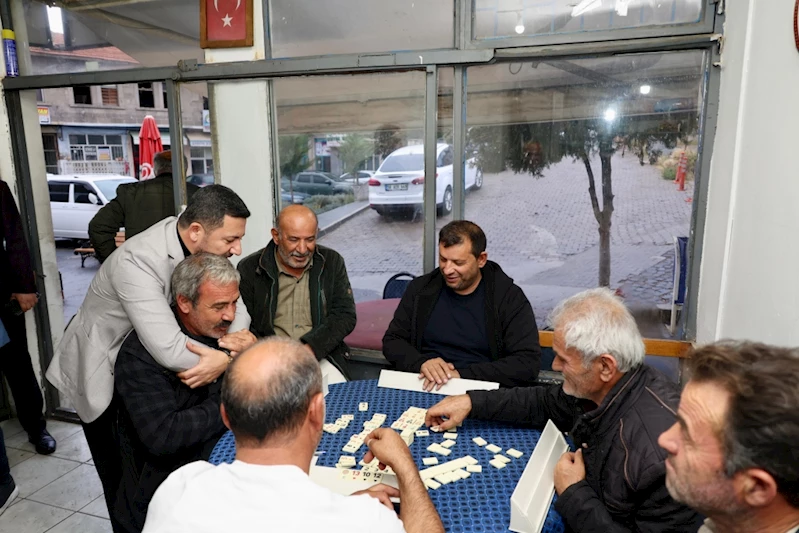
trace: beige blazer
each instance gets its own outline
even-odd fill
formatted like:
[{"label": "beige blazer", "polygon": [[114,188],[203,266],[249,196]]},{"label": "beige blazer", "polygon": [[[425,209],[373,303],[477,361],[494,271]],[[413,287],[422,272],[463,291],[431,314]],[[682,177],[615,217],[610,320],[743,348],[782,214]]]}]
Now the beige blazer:
[{"label": "beige blazer", "polygon": [[[125,242],[105,261],[92,281],[83,303],[67,327],[47,370],[46,377],[71,403],[81,420],[88,423],[97,419],[111,403],[114,387],[114,365],[123,340],[134,329],[147,350],[159,364],[172,371],[182,371],[195,365],[200,359],[186,348],[188,337],[182,333],[170,306],[171,274],[184,255],[177,234],[177,217],[169,217]],[[250,318],[243,303],[239,298],[235,319],[229,331],[239,331],[249,327]]]}]

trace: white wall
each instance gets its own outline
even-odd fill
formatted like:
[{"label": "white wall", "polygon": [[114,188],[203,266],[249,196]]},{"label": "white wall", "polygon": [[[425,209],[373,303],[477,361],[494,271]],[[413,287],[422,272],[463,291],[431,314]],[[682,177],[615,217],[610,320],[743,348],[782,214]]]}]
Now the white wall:
[{"label": "white wall", "polygon": [[799,54],[794,43],[792,24],[794,0],[732,0],[725,3],[727,14],[723,52],[719,117],[710,175],[708,208],[698,300],[697,341],[706,342],[721,338],[745,338],[783,345],[799,345],[799,185]]}]

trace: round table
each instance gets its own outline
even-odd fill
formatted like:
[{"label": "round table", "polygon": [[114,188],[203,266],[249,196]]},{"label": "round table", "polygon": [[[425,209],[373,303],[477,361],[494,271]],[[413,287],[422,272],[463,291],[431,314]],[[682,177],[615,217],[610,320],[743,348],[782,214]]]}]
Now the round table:
[{"label": "round table", "polygon": [[[458,436],[450,456],[444,457],[425,450],[430,443],[443,441],[443,434],[430,433],[429,437],[416,437],[410,448],[419,469],[428,468],[422,464],[422,457],[437,457],[440,463],[468,455],[477,459],[482,466],[482,473],[474,473],[469,478],[442,486],[438,489],[428,491],[447,532],[507,532],[510,521],[510,497],[539,439],[540,431],[519,426],[474,420],[468,420],[457,430]],[[428,408],[442,399],[441,395],[384,388],[378,388],[376,379],[331,385],[326,399],[327,411],[326,422],[333,422],[343,414],[353,414],[354,419],[347,428],[334,435],[324,432],[318,450],[326,452],[318,456],[317,465],[333,467],[341,455],[350,455],[341,451],[351,436],[360,432],[364,422],[370,419],[375,412],[388,415],[383,427],[390,426],[409,406]],[[506,450],[512,447],[525,453],[521,459],[513,459],[504,469],[497,469],[488,464],[494,454],[473,443],[471,439],[478,436]],[[235,449],[232,433],[228,432],[218,442],[209,460],[213,464],[234,461]],[[551,505],[543,530],[547,533],[563,533],[564,527],[561,519]],[[368,449],[364,445],[354,455],[359,462]],[[368,402],[368,409],[365,413],[358,410],[359,402]]]}]

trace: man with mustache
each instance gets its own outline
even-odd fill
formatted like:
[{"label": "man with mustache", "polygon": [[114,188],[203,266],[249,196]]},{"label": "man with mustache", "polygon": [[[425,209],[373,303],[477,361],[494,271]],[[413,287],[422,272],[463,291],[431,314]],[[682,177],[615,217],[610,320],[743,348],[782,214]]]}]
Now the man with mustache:
[{"label": "man with mustache", "polygon": [[[201,387],[190,388],[174,373],[159,364],[140,341],[138,332],[134,330],[122,344],[115,366],[115,389],[119,407],[119,447],[123,459],[121,483],[116,496],[115,513],[126,532],[140,532],[143,528],[149,502],[159,485],[176,469],[190,462],[208,458],[218,439],[226,430],[219,413],[221,378]],[[188,257],[175,268],[171,281],[173,310],[183,333],[195,342],[219,351],[218,341],[227,334],[236,314],[236,303],[239,297],[239,274],[226,258],[208,253],[198,253]],[[255,337],[247,330],[238,333],[247,347],[255,343]]]},{"label": "man with mustache", "polygon": [[277,226],[271,230],[273,239],[267,246],[242,260],[238,266],[241,277],[241,297],[251,317],[251,331],[260,338],[275,335],[300,341],[309,352],[315,356],[329,384],[344,381],[348,376],[346,359],[349,350],[343,340],[354,329],[356,322],[355,304],[344,260],[335,250],[317,244],[318,222],[315,213],[305,206],[293,205],[284,208],[278,216]]}]

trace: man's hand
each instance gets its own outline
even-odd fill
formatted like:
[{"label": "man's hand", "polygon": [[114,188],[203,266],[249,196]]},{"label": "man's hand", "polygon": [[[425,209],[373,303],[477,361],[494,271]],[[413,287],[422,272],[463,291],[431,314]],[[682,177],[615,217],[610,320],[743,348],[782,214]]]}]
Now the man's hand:
[{"label": "man's hand", "polygon": [[425,422],[426,425],[437,431],[443,431],[451,429],[455,427],[463,421],[469,414],[472,408],[472,403],[468,394],[465,394],[448,397],[427,410]]},{"label": "man's hand", "polygon": [[437,391],[452,378],[456,377],[460,377],[453,364],[448,363],[441,358],[435,358],[427,361],[421,366],[419,378],[425,380],[423,387],[427,392],[432,391],[435,386]]},{"label": "man's hand", "polygon": [[399,475],[405,475],[414,471],[417,471],[415,463],[408,447],[397,432],[389,428],[378,428],[371,433],[366,437],[365,442],[369,450],[365,455],[363,459],[363,463],[369,463],[376,457],[382,465],[390,466],[393,471]]},{"label": "man's hand", "polygon": [[226,349],[231,352],[231,355],[236,356],[257,342],[257,338],[248,329],[244,329],[234,333],[229,333],[219,339],[218,343],[220,347]]},{"label": "man's hand", "polygon": [[26,312],[35,306],[38,301],[38,296],[34,293],[15,293],[11,295],[11,300],[17,300],[23,312]]},{"label": "man's hand", "polygon": [[224,352],[191,342],[187,342],[187,349],[200,356],[200,361],[193,367],[187,370],[177,374],[184,384],[193,389],[199,387],[209,384],[219,377],[227,368],[229,363],[229,357]]},{"label": "man's hand", "polygon": [[556,465],[554,473],[554,483],[557,494],[561,495],[568,487],[585,479],[586,475],[584,462],[581,449],[578,449],[576,453],[568,452],[564,453]]},{"label": "man's hand", "polygon": [[114,239],[116,247],[120,246],[124,243],[126,239],[124,231],[118,231],[115,235]]},{"label": "man's hand", "polygon": [[400,494],[399,490],[393,487],[381,483],[372,486],[367,489],[355,492],[350,496],[367,495],[376,499],[377,499],[390,510],[394,511],[393,503],[390,500],[391,497],[399,498]]}]

